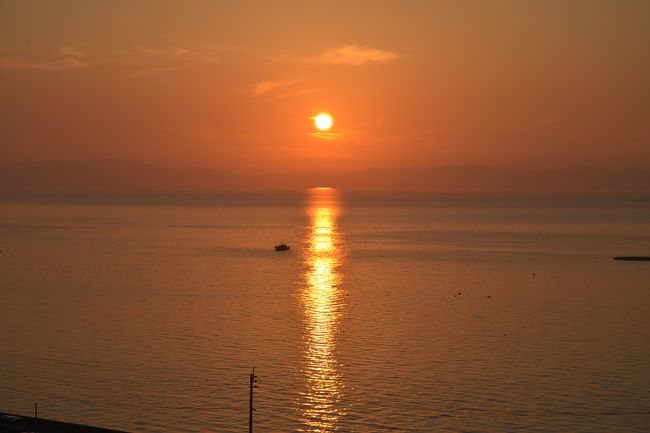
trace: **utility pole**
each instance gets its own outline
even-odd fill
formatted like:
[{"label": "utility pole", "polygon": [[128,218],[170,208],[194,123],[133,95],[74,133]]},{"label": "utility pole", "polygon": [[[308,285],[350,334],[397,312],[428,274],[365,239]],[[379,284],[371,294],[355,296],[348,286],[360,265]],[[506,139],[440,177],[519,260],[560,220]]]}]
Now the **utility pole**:
[{"label": "utility pole", "polygon": [[253,389],[257,387],[255,384],[257,381],[257,377],[255,374],[255,369],[253,365],[252,373],[248,376],[250,376],[250,381],[249,386],[250,390],[249,411],[249,433],[253,433],[253,411],[255,410],[253,407]]}]

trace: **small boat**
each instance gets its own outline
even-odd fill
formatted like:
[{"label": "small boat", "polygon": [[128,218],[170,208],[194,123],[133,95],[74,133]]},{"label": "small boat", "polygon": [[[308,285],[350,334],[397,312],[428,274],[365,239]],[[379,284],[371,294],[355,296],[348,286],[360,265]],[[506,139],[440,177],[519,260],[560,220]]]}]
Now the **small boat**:
[{"label": "small boat", "polygon": [[280,243],[282,244],[275,245],[275,251],[283,251],[290,250],[290,246],[285,243]]}]

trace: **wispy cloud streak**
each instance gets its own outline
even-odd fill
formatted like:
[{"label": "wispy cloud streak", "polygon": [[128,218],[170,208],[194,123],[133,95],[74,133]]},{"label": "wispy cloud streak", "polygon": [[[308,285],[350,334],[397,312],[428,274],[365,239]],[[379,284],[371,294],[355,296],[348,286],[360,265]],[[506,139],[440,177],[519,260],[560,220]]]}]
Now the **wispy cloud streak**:
[{"label": "wispy cloud streak", "polygon": [[61,71],[79,69],[88,67],[92,65],[91,62],[74,58],[67,58],[50,61],[31,61],[18,59],[7,57],[0,57],[0,69],[24,70],[45,71]]},{"label": "wispy cloud streak", "polygon": [[167,49],[162,49],[147,47],[140,45],[135,45],[132,50],[135,56],[128,61],[136,68],[123,74],[123,78],[135,78],[165,74],[187,69],[191,67],[200,65],[221,63],[221,58],[215,55],[182,47]]},{"label": "wispy cloud streak", "polygon": [[221,58],[218,56],[181,47],[167,50],[150,48],[140,45],[136,45],[134,48],[137,52],[151,56],[169,60],[195,60],[210,63],[217,63],[221,62]]},{"label": "wispy cloud streak", "polygon": [[281,89],[286,88],[299,83],[303,81],[302,79],[293,79],[291,80],[270,80],[254,83],[251,89],[251,93],[254,97],[258,97],[275,91]]},{"label": "wispy cloud streak", "polygon": [[187,69],[187,66],[176,65],[177,66],[146,67],[139,69],[134,70],[124,74],[123,77],[128,78],[135,78],[149,76],[157,75],[167,73],[174,72],[182,70]]},{"label": "wispy cloud streak", "polygon": [[61,44],[58,48],[59,53],[60,53],[65,56],[76,57],[84,57],[85,53],[73,47],[69,46],[61,46]]},{"label": "wispy cloud streak", "polygon": [[0,69],[19,70],[46,71],[61,71],[85,68],[90,66],[94,63],[81,59],[86,54],[70,46],[58,46],[58,52],[65,57],[56,59],[40,61],[22,59],[4,56],[0,57]]},{"label": "wispy cloud streak", "polygon": [[318,88],[309,88],[305,89],[300,89],[295,91],[291,91],[277,94],[272,98],[277,99],[282,99],[301,96],[315,92]]},{"label": "wispy cloud streak", "polygon": [[373,48],[365,47],[354,44],[350,44],[328,50],[312,59],[313,62],[333,64],[342,64],[359,66],[368,63],[374,62],[383,63],[397,60],[398,54],[389,51]]}]

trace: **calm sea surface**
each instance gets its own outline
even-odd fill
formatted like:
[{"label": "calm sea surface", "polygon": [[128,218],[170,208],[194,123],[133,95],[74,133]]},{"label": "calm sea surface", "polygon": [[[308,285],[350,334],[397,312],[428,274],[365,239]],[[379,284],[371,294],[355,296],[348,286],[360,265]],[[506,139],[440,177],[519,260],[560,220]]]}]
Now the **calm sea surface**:
[{"label": "calm sea surface", "polygon": [[[650,432],[650,263],[612,261],[614,255],[650,255],[650,203],[647,199],[561,198],[532,199],[344,194],[323,188],[299,194],[76,196],[0,196],[0,411],[28,414],[36,401],[42,417],[140,432],[244,432],[248,426],[248,374],[254,364],[259,386],[255,391],[255,432]],[[284,241],[291,244],[291,251],[275,252],[272,245]]]}]

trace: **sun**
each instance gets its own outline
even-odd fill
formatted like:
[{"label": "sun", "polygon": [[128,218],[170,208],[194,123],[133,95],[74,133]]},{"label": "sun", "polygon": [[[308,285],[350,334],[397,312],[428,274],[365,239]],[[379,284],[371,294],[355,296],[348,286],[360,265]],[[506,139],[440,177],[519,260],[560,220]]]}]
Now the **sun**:
[{"label": "sun", "polygon": [[321,131],[325,131],[329,130],[332,126],[333,124],[333,120],[331,116],[329,114],[325,113],[321,113],[313,117],[314,123],[317,129]]}]

